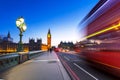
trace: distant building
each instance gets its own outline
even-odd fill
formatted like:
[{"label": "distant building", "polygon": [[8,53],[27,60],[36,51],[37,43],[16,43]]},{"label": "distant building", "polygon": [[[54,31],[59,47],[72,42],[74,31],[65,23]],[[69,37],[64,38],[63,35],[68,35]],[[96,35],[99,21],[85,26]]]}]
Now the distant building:
[{"label": "distant building", "polygon": [[51,33],[49,28],[47,36],[47,43],[48,49],[51,48]]},{"label": "distant building", "polygon": [[[9,31],[7,36],[0,36],[0,53],[9,53],[16,52],[18,47],[18,43],[14,43],[13,41],[13,37],[12,39]],[[37,40],[37,43],[33,42],[35,43],[31,43],[31,40],[29,41],[30,43],[24,43],[23,46],[23,51],[26,52],[34,50],[40,50],[41,48],[40,49],[41,46],[41,42],[42,44],[41,40]],[[35,48],[31,47],[32,44]]]},{"label": "distant building", "polygon": [[73,50],[74,46],[73,42],[62,42],[62,40],[58,46],[59,48],[66,49]]},{"label": "distant building", "polygon": [[42,50],[48,50],[48,45],[44,44],[42,44],[41,49]]},{"label": "distant building", "polygon": [[[23,51],[25,52],[39,50],[49,50],[47,49],[51,48],[51,36],[50,29],[48,30],[47,39],[47,44],[42,44],[42,39],[37,39],[36,43],[35,40],[36,39],[29,39],[29,43],[25,43],[23,44],[23,48],[24,50]],[[0,36],[0,53],[9,53],[16,52],[18,47],[18,43],[14,43],[13,41],[13,37],[12,39],[9,31],[7,35],[8,36]]]},{"label": "distant building", "polygon": [[29,43],[24,43],[23,46],[23,50],[24,52],[28,52],[29,50]]},{"label": "distant building", "polygon": [[0,53],[4,53],[8,52],[8,53],[12,52],[16,52],[17,48],[18,43],[17,45],[17,43],[13,43],[13,37],[12,39],[9,31],[7,35],[8,36],[0,36]]},{"label": "distant building", "polygon": [[47,44],[42,44],[42,45],[41,49],[44,50],[49,50],[47,49],[51,48],[51,33],[49,28],[47,35]]},{"label": "distant building", "polygon": [[0,43],[3,42],[7,42],[12,43],[13,42],[13,38],[11,38],[10,32],[8,32],[7,36],[0,36]]},{"label": "distant building", "polygon": [[42,40],[43,39],[37,39],[37,41],[36,43],[34,39],[29,39],[29,51],[37,50],[41,50]]},{"label": "distant building", "polygon": [[49,28],[47,35],[47,44],[42,44],[42,39],[37,39],[37,41],[36,43],[34,39],[29,39],[29,51],[38,50],[49,50],[47,49],[51,48],[51,33]]}]

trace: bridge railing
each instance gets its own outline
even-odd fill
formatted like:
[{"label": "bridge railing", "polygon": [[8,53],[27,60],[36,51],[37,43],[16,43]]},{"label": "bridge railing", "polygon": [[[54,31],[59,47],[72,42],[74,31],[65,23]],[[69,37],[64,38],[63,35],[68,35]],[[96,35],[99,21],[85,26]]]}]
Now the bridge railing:
[{"label": "bridge railing", "polygon": [[12,54],[0,55],[0,70],[6,69],[7,68],[18,64],[19,60],[19,54],[13,53]]},{"label": "bridge railing", "polygon": [[9,67],[11,67],[24,62],[28,60],[38,56],[42,54],[44,54],[42,53],[46,51],[38,50],[40,51],[36,51],[24,52],[20,52],[12,53],[8,54],[0,55],[0,71],[8,68]]},{"label": "bridge railing", "polygon": [[40,55],[44,52],[46,51],[40,50],[36,51],[32,51],[28,52],[29,56],[28,54],[28,59],[31,59]]}]

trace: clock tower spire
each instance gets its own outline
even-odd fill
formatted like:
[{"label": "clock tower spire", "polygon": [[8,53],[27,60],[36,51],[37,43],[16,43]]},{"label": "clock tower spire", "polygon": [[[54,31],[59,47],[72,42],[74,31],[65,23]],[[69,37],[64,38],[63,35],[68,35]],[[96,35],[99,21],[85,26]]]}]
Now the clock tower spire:
[{"label": "clock tower spire", "polygon": [[51,48],[51,33],[49,28],[47,36],[47,43],[48,49]]}]

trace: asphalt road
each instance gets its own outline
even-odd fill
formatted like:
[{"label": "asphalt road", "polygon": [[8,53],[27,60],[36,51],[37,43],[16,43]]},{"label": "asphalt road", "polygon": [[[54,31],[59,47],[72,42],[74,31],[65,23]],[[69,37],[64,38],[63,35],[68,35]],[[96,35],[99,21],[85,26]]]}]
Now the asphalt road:
[{"label": "asphalt road", "polygon": [[[120,79],[117,78],[107,73],[95,68],[96,67],[91,66],[89,62],[88,62],[84,59],[82,59],[79,55],[75,54],[65,53],[61,52],[60,54],[60,52],[58,53],[57,54],[62,62],[66,68],[69,68],[66,70],[70,70],[68,72],[73,75],[75,75],[72,77],[77,77],[74,79],[79,80],[120,80]],[[95,65],[94,63],[93,65]]]}]

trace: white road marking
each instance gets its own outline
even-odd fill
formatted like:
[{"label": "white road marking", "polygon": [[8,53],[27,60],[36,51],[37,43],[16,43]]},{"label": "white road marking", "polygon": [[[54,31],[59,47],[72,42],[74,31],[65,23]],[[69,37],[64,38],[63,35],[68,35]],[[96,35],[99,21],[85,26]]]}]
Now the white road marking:
[{"label": "white road marking", "polygon": [[69,61],[70,59],[67,57],[65,56],[63,57]]},{"label": "white road marking", "polygon": [[96,80],[100,80],[98,79],[91,74],[81,67],[75,63],[73,63],[73,64],[83,71]]}]

